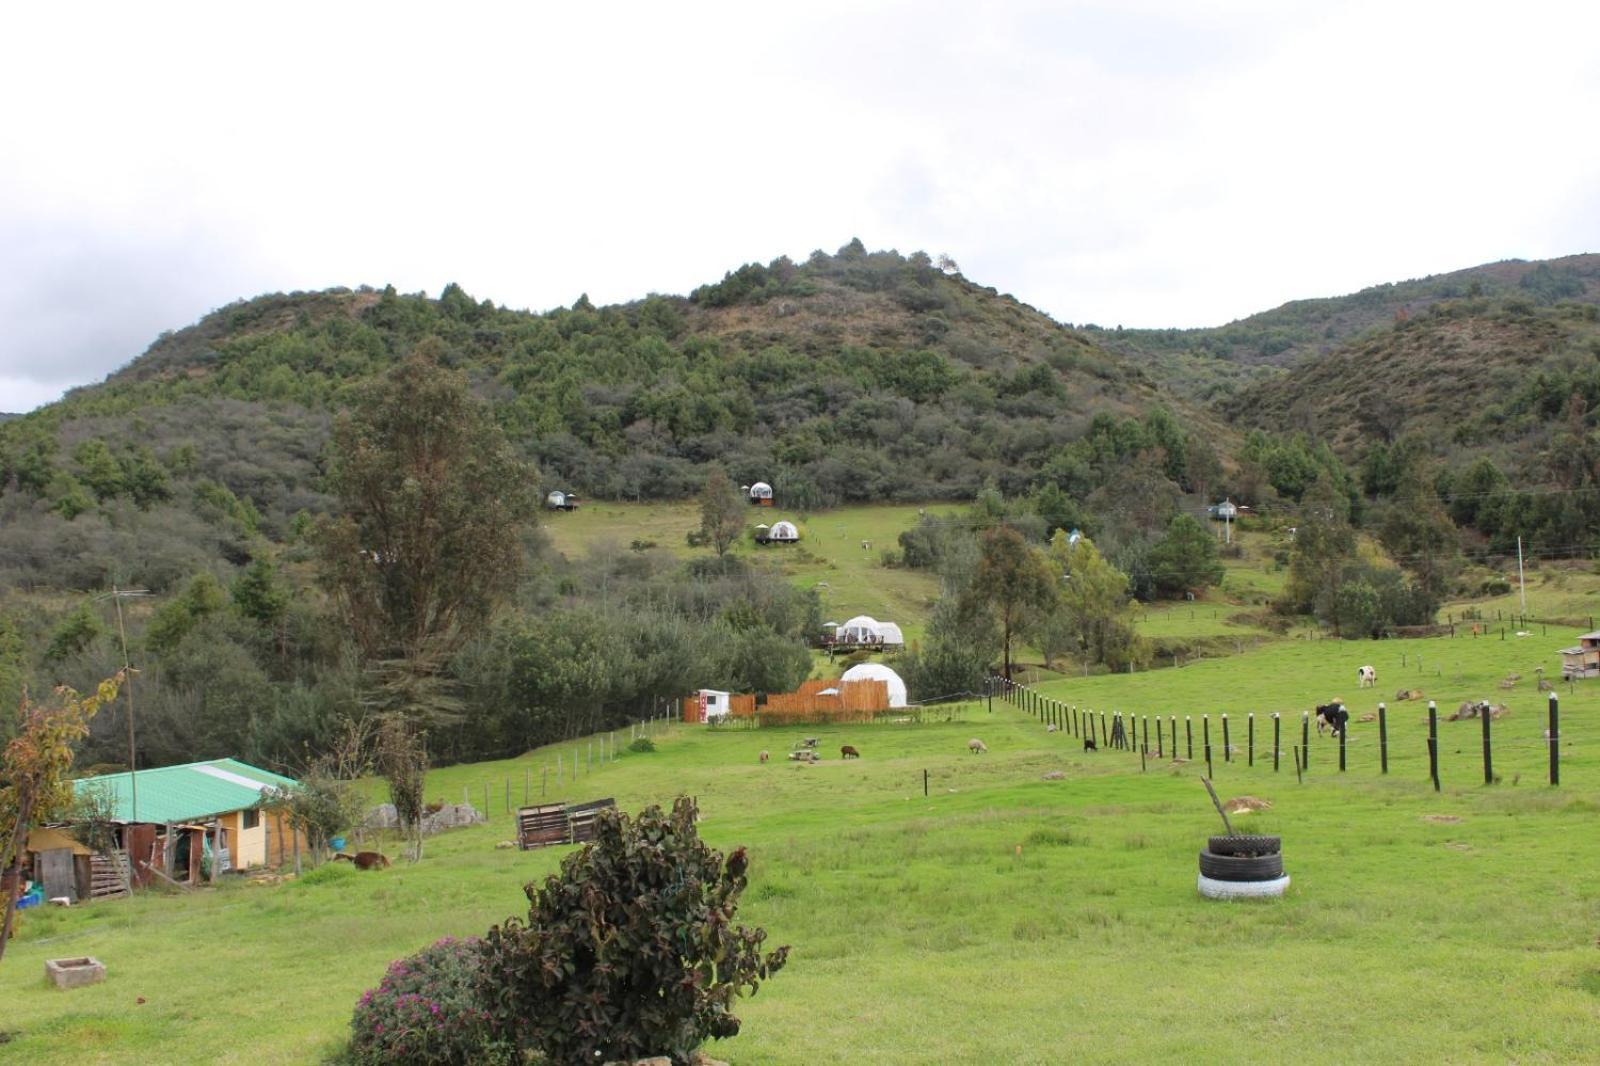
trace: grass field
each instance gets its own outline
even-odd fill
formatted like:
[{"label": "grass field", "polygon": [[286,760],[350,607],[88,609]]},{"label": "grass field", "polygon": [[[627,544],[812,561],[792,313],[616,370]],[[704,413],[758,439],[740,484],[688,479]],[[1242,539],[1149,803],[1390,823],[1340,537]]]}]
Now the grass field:
[{"label": "grass field", "polygon": [[[790,966],[741,1008],[746,1031],[712,1049],[738,1066],[849,1060],[869,1063],[1244,1062],[1600,1062],[1600,833],[1600,686],[1563,692],[1563,785],[1543,785],[1542,695],[1532,691],[1532,669],[1571,636],[1553,631],[1544,638],[1380,642],[1288,641],[1226,659],[1141,674],[1050,682],[1042,690],[1075,705],[1142,714],[1208,714],[1219,743],[1220,715],[1298,711],[1337,694],[1357,713],[1404,683],[1448,704],[1476,695],[1505,700],[1514,713],[1495,724],[1497,786],[1482,785],[1478,723],[1443,723],[1442,793],[1427,785],[1421,705],[1391,703],[1391,774],[1378,775],[1374,726],[1353,723],[1347,774],[1337,773],[1337,744],[1313,733],[1310,775],[1218,761],[1214,776],[1223,795],[1252,794],[1273,802],[1248,828],[1282,834],[1292,889],[1282,901],[1219,905],[1195,894],[1195,854],[1219,824],[1197,780],[1202,765],[1082,749],[1005,703],[959,707],[963,721],[816,729],[830,758],[814,768],[756,761],[758,750],[785,751],[798,732],[671,729],[653,754],[630,754],[549,790],[573,801],[611,795],[627,810],[687,792],[700,797],[704,835],[716,846],[749,845],[754,863],[742,915],[794,948]],[[0,1055],[29,1063],[310,1062],[338,1046],[354,1002],[391,960],[444,935],[470,935],[525,907],[520,885],[553,869],[565,848],[525,854],[492,846],[511,833],[504,792],[516,803],[587,746],[570,744],[505,762],[448,768],[429,775],[430,798],[489,797],[491,824],[431,838],[424,862],[365,875],[337,866],[290,884],[229,885],[184,897],[153,895],[65,911],[32,911],[0,970],[0,1029],[18,1033]],[[61,994],[41,983],[44,958],[92,953],[110,965],[105,984]],[[1374,663],[1380,688],[1356,692],[1354,666]],[[841,741],[863,749],[859,762],[831,758]],[[966,754],[969,735],[989,743],[988,757]],[[1494,687],[1510,671],[1525,679],[1509,692]]]}]

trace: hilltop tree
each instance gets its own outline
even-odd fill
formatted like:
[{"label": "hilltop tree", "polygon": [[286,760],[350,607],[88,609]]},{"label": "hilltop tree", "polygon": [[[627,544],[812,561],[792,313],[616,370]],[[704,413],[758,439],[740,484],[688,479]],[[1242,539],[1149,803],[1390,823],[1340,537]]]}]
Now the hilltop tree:
[{"label": "hilltop tree", "polygon": [[701,521],[699,529],[688,536],[691,546],[710,545],[719,557],[723,556],[743,529],[748,508],[747,502],[721,468],[714,468],[708,476],[699,498]]},{"label": "hilltop tree", "polygon": [[471,395],[464,377],[437,364],[441,346],[430,339],[388,374],[360,390],[350,410],[335,422],[330,447],[329,485],[343,505],[343,514],[321,521],[316,535],[321,576],[358,648],[368,673],[369,699],[379,707],[415,718],[449,719],[458,708],[442,675],[448,658],[484,626],[517,581],[522,566],[521,531],[533,512],[532,471],[514,456],[487,407]]},{"label": "hilltop tree", "polygon": [[1190,590],[1221,584],[1225,569],[1218,560],[1216,537],[1195,518],[1180,512],[1169,521],[1165,534],[1149,551],[1148,563],[1157,595],[1176,596]]},{"label": "hilltop tree", "polygon": [[1300,613],[1309,613],[1319,602],[1326,603],[1337,593],[1345,565],[1355,557],[1356,535],[1349,522],[1348,501],[1329,478],[1321,477],[1307,491],[1296,531],[1285,589],[1286,603]]},{"label": "hilltop tree", "polygon": [[1055,592],[1053,577],[1042,553],[1028,544],[1020,532],[1007,525],[999,525],[984,534],[972,592],[991,607],[1000,626],[1004,677],[1010,678],[1012,671],[1012,644],[1019,629],[1039,613],[1047,610],[1054,604]]}]

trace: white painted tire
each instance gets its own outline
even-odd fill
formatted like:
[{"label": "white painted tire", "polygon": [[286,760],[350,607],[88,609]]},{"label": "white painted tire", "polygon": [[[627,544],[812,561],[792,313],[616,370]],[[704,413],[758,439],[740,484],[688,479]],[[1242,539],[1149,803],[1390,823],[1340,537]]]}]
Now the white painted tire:
[{"label": "white painted tire", "polygon": [[1256,898],[1281,897],[1290,882],[1289,876],[1285,874],[1275,879],[1266,881],[1241,882],[1217,880],[1198,874],[1198,891],[1207,898],[1224,900]]}]

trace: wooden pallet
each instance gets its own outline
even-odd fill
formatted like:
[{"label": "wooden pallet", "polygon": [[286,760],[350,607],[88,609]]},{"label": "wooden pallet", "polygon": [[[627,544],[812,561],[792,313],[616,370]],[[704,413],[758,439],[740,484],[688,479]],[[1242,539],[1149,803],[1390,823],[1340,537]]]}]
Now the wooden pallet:
[{"label": "wooden pallet", "polygon": [[567,809],[573,843],[589,842],[595,840],[595,831],[598,814],[602,809],[615,808],[615,798],[607,798],[573,806]]},{"label": "wooden pallet", "polygon": [[91,856],[91,900],[118,898],[128,895],[125,877],[127,870],[127,857],[125,852],[119,851],[114,853],[114,858],[97,854]]},{"label": "wooden pallet", "polygon": [[546,804],[520,808],[518,812],[518,847],[524,850],[532,848],[566,843],[570,842],[570,830],[565,804]]}]

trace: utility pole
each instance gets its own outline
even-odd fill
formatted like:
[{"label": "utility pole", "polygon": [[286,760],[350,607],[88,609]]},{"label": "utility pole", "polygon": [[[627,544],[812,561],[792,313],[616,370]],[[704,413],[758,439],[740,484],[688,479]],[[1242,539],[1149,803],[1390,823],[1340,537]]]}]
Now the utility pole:
[{"label": "utility pole", "polygon": [[1526,615],[1525,580],[1523,558],[1523,550],[1522,537],[1518,535],[1518,559],[1520,606],[1520,613],[1525,619]]},{"label": "utility pole", "polygon": [[132,689],[133,672],[129,659],[124,617],[121,602],[124,597],[140,597],[152,595],[148,589],[119,590],[114,583],[111,593],[107,594],[113,601],[116,611],[120,641],[124,660],[124,674],[123,689],[127,697],[128,713],[127,723],[130,802],[129,824],[137,822],[137,801],[135,723]]}]

